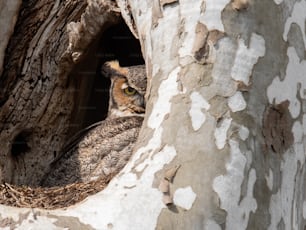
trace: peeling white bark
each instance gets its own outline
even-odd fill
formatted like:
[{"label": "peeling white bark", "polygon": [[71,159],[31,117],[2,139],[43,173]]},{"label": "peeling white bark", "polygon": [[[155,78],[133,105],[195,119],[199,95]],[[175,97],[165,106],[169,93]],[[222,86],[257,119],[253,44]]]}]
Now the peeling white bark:
[{"label": "peeling white bark", "polygon": [[282,0],[274,0],[275,3],[279,5],[280,4],[284,1]]},{"label": "peeling white bark", "polygon": [[230,108],[232,112],[236,112],[241,111],[245,109],[247,105],[245,101],[241,92],[236,92],[235,94],[228,99],[228,105]]},{"label": "peeling white bark", "polygon": [[220,127],[215,128],[215,132],[214,134],[216,145],[218,149],[223,149],[226,143],[227,139],[227,133],[230,127],[232,120],[231,118],[226,118],[221,122]]},{"label": "peeling white bark", "polygon": [[185,188],[180,188],[175,191],[174,194],[173,200],[175,205],[176,205],[183,208],[183,209],[187,210],[191,209],[192,206],[196,198],[196,194],[195,194],[190,186]]},{"label": "peeling white bark", "polygon": [[230,1],[228,0],[222,0],[215,2],[217,1],[212,0],[208,0],[202,3],[205,7],[205,9],[203,17],[201,19],[202,23],[206,25],[210,31],[215,29],[224,32],[224,28],[221,16],[222,11],[225,7]]},{"label": "peeling white bark", "polygon": [[239,137],[242,138],[240,139],[244,141],[247,140],[248,136],[249,138],[249,131],[246,127],[242,126],[241,126],[238,132],[239,133]]},{"label": "peeling white bark", "polygon": [[266,177],[265,177],[267,185],[271,192],[273,188],[273,172],[270,168],[269,173]]},{"label": "peeling white bark", "polygon": [[246,229],[248,223],[248,219],[251,211],[253,212],[257,209],[257,204],[256,200],[253,196],[253,192],[254,186],[256,179],[256,173],[254,169],[251,169],[247,176],[248,181],[247,190],[246,196],[241,199],[241,187],[242,183],[246,176],[244,172],[247,161],[246,158],[239,148],[238,142],[231,140],[229,142],[230,146],[231,158],[230,162],[226,166],[227,170],[227,174],[216,177],[213,184],[213,187],[216,193],[219,195],[221,203],[221,207],[226,210],[228,215],[226,219],[226,229]]},{"label": "peeling white bark", "polygon": [[151,114],[149,117],[148,123],[148,127],[155,129],[160,128],[163,121],[166,115],[169,114],[171,108],[171,104],[170,100],[171,100],[173,96],[177,95],[179,93],[177,83],[177,79],[180,68],[178,67],[172,71],[169,75],[168,79],[164,80],[161,84],[159,88],[158,93],[159,97],[156,101]]},{"label": "peeling white bark", "polygon": [[208,110],[210,106],[208,102],[198,93],[197,92],[193,92],[190,97],[191,99],[191,109],[189,110],[189,114],[191,118],[192,126],[195,131],[199,130],[205,121],[206,120],[206,116],[205,113],[202,112],[202,109]]},{"label": "peeling white bark", "polygon": [[201,6],[202,2],[200,1],[195,0],[192,0],[188,1],[181,1],[180,4],[180,8],[179,6],[181,17],[184,18],[184,23],[183,21],[184,26],[188,28],[185,33],[184,35],[184,39],[179,50],[179,54],[181,58],[183,58],[191,53],[195,39],[194,32],[196,30],[196,26],[197,26],[195,22],[198,20],[199,16],[201,13]]},{"label": "peeling white bark", "polygon": [[251,76],[254,64],[258,61],[258,58],[263,56],[265,52],[265,43],[264,39],[260,36],[256,34],[253,33],[249,45],[245,45],[245,41],[243,39],[239,39],[239,45],[235,59],[234,65],[231,71],[231,74],[234,80],[238,81],[242,81],[245,85],[249,85],[249,79]]}]

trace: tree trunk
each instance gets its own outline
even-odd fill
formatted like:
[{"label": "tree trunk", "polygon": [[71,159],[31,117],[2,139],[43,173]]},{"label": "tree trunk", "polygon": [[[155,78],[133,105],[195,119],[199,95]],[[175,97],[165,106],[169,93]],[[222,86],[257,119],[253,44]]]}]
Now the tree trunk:
[{"label": "tree trunk", "polygon": [[[1,142],[0,171],[0,180],[16,184],[37,185],[48,169],[49,164],[60,152],[71,132],[80,128],[75,120],[82,118],[79,108],[82,104],[82,99],[87,97],[90,79],[86,82],[79,75],[71,73],[73,69],[85,55],[86,51],[101,32],[111,25],[119,22],[118,14],[113,11],[115,7],[111,1],[92,1],[88,4],[84,1],[27,1],[22,3],[18,19],[6,50],[6,55],[4,60],[3,71],[0,81],[1,90],[0,97],[1,104],[0,117],[0,138]],[[17,17],[17,9],[20,4],[17,0],[13,17]],[[4,19],[10,11],[2,10]],[[5,38],[9,39],[9,33]]]},{"label": "tree trunk", "polygon": [[[0,205],[1,225],[14,227],[40,229],[42,224],[52,229],[62,228],[79,229],[276,229],[304,229],[306,225],[305,176],[305,99],[306,83],[304,75],[306,71],[305,52],[306,39],[305,26],[306,1],[197,0],[126,1],[116,0],[123,17],[133,34],[139,38],[148,73],[147,106],[145,119],[136,150],[131,160],[118,176],[101,192],[72,207],[50,211],[34,209],[19,209]],[[7,51],[1,82],[3,88],[0,114],[2,123],[1,132],[1,146],[2,180],[17,183],[27,180],[17,161],[7,160],[12,152],[8,143],[16,142],[16,137],[21,138],[28,153],[40,141],[42,150],[37,158],[39,167],[43,168],[46,164],[40,160],[56,146],[61,147],[69,129],[61,124],[68,123],[75,100],[67,89],[68,73],[85,47],[71,50],[72,41],[67,33],[66,39],[57,37],[50,43],[23,43],[35,48],[30,56],[24,55],[25,65],[19,64],[21,55],[19,49],[11,50],[19,44],[11,38]],[[74,17],[68,15],[65,7],[60,7],[63,17],[69,17],[63,23],[77,20],[85,8],[75,2]],[[48,15],[39,21],[46,25],[38,38],[50,39],[52,24]],[[44,60],[52,57],[59,63],[54,70],[43,66]],[[27,91],[26,85],[42,88],[44,93],[36,95],[34,90]],[[23,154],[24,164],[31,164],[31,153]],[[84,28],[95,25],[96,13]],[[69,30],[78,39],[83,30]],[[53,47],[62,42],[62,52],[55,52]],[[106,14],[106,10],[92,5],[93,9],[100,9],[100,18]],[[95,10],[89,12],[90,4],[83,15],[94,15]],[[15,33],[21,28],[27,30],[16,22]],[[50,95],[47,87],[56,87]],[[19,169],[17,177],[12,173],[13,169]],[[44,77],[50,80],[44,85],[42,81]],[[113,19],[111,12],[107,21]],[[31,178],[26,182],[35,184]],[[59,135],[58,144],[54,135]],[[102,22],[97,28],[104,28]],[[101,3],[105,1],[87,1]],[[66,24],[61,24],[63,31]],[[31,133],[31,140],[26,133]]]}]

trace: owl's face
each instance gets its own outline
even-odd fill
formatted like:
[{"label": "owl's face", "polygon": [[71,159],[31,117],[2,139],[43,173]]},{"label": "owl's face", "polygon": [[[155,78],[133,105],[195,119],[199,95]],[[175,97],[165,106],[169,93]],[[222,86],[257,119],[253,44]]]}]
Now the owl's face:
[{"label": "owl's face", "polygon": [[135,115],[139,116],[143,116],[145,111],[145,101],[144,96],[146,89],[146,79],[145,66],[120,67],[118,61],[111,61],[104,64],[102,68],[102,73],[106,76],[111,78],[111,82],[110,95],[108,117],[113,117],[131,116]]}]

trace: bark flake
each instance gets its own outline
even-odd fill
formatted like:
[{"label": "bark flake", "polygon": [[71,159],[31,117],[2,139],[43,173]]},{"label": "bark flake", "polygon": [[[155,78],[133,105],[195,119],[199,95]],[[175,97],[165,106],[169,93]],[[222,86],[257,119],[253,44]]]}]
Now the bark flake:
[{"label": "bark flake", "polygon": [[279,104],[267,106],[265,113],[264,111],[263,124],[263,137],[264,135],[266,149],[269,151],[270,150],[275,153],[283,153],[293,144],[294,140],[292,129],[293,122],[288,108],[289,104],[287,100]]}]

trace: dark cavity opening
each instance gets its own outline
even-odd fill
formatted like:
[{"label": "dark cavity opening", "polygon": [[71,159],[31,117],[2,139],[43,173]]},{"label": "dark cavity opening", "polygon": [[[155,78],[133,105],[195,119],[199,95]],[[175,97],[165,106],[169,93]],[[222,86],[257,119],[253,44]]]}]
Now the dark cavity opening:
[{"label": "dark cavity opening", "polygon": [[73,133],[94,123],[105,119],[107,115],[108,109],[110,79],[104,77],[101,73],[101,66],[107,61],[114,60],[118,60],[121,66],[125,66],[140,65],[144,63],[139,42],[130,31],[125,22],[111,27],[104,32],[101,37],[96,40],[89,49],[85,58],[78,65],[73,74],[76,81],[77,105],[74,112],[75,116],[73,121],[72,128]]},{"label": "dark cavity opening", "polygon": [[30,132],[28,131],[22,131],[15,137],[12,144],[11,151],[12,157],[17,158],[23,154],[29,151],[30,151],[30,146],[29,148],[28,142],[30,134]]}]

